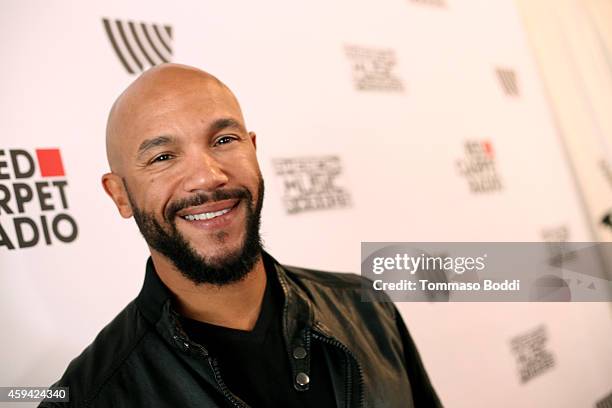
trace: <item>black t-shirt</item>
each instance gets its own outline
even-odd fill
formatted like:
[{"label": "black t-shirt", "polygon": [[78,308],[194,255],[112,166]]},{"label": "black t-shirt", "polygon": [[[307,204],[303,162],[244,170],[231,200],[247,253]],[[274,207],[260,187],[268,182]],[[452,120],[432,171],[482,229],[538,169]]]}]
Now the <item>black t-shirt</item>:
[{"label": "black t-shirt", "polygon": [[231,392],[254,408],[283,407],[310,407],[323,408],[336,407],[331,380],[323,352],[321,343],[315,341],[311,342],[310,379],[308,390],[296,390],[293,385],[294,380],[282,333],[281,319],[284,296],[277,277],[271,271],[273,266],[266,265],[267,283],[259,317],[252,331],[244,331],[205,323],[183,317],[182,324],[185,331],[191,339],[205,346],[213,357],[218,360],[221,378]]}]

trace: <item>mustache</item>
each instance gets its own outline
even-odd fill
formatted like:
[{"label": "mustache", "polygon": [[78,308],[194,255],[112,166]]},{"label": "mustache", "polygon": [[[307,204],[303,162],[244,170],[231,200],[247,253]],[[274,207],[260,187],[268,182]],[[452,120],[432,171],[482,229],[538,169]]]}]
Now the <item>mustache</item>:
[{"label": "mustache", "polygon": [[245,199],[250,200],[253,196],[247,188],[234,188],[232,189],[218,189],[211,193],[200,192],[191,196],[173,202],[169,204],[165,212],[166,219],[169,221],[174,219],[177,212],[189,207],[198,206],[206,203],[230,199]]}]

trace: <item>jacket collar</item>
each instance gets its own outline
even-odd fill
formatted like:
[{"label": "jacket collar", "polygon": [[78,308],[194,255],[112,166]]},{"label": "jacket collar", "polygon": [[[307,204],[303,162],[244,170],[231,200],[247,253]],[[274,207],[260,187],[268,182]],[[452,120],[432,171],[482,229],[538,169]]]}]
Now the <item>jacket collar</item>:
[{"label": "jacket collar", "polygon": [[[262,256],[268,277],[277,279],[282,289],[284,297],[282,316],[282,327],[286,348],[287,355],[291,356],[293,352],[299,348],[306,349],[306,358],[289,358],[294,380],[299,372],[310,376],[311,332],[313,328],[324,334],[329,336],[329,332],[323,323],[318,319],[324,316],[315,307],[299,279],[266,252],[262,250]],[[193,342],[182,329],[179,316],[172,306],[172,293],[163,283],[157,275],[151,257],[147,262],[145,281],[142,289],[136,300],[137,305],[146,319],[155,327],[157,332],[170,344],[183,351],[186,355],[209,355],[204,345]],[[310,384],[298,384],[296,379],[294,385],[298,389],[305,390],[309,389]]]},{"label": "jacket collar", "polygon": [[262,254],[266,267],[277,273],[271,275],[277,277],[284,294],[284,304],[282,312],[284,337],[288,346],[293,347],[308,345],[307,334],[306,330],[312,326],[314,319],[314,309],[310,300],[306,294],[290,276],[288,276],[286,269],[275,259],[264,251]]},{"label": "jacket collar", "polygon": [[[293,344],[295,339],[304,337],[303,330],[313,324],[313,309],[310,301],[302,289],[288,276],[284,267],[270,255],[262,250],[262,256],[268,276],[276,276],[283,290],[284,298],[284,306],[282,310],[284,335],[289,344]],[[157,326],[165,321],[170,322],[176,320],[165,315],[169,312],[176,316],[171,304],[172,294],[168,287],[160,280],[150,256],[147,261],[143,286],[136,300],[136,304],[144,316],[152,325]],[[167,327],[174,336],[176,327]]]},{"label": "jacket collar", "polygon": [[157,274],[151,257],[149,257],[146,264],[145,277],[143,286],[136,300],[136,304],[145,317],[151,324],[156,325],[162,314],[165,304],[169,302],[172,296],[171,291],[163,283]]}]

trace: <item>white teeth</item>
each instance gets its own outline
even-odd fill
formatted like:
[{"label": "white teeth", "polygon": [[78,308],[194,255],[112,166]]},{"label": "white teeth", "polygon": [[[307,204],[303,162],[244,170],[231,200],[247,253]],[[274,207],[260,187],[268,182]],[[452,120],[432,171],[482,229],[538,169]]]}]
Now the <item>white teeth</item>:
[{"label": "white teeth", "polygon": [[190,221],[197,220],[211,219],[222,215],[230,211],[231,209],[232,208],[229,208],[214,212],[209,212],[192,215],[190,215],[184,216],[185,219]]}]

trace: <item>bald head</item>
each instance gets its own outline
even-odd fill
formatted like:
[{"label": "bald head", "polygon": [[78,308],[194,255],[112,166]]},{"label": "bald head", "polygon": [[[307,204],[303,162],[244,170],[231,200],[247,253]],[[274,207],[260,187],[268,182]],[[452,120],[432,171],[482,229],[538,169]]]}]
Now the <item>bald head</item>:
[{"label": "bald head", "polygon": [[[258,237],[259,219],[264,189],[256,153],[256,133],[247,131],[239,104],[230,90],[212,75],[191,67],[166,63],[148,70],[137,79],[118,97],[109,114],[106,137],[108,161],[112,171],[102,175],[102,185],[124,219],[133,216],[148,245],[157,271],[174,280],[179,273],[193,285],[207,282],[217,285],[236,282],[252,269],[251,259],[257,260],[261,248]],[[232,271],[233,277],[228,278],[227,271]],[[235,271],[247,271],[237,276]]]},{"label": "bald head", "polygon": [[136,124],[140,121],[146,121],[151,112],[169,110],[177,106],[178,100],[182,95],[195,92],[210,93],[212,100],[219,99],[219,94],[234,104],[240,114],[240,119],[243,120],[237,100],[229,88],[214,76],[206,72],[196,68],[184,65],[168,63],[156,66],[146,71],[130,84],[117,99],[110,110],[106,130],[106,142],[107,158],[111,171],[120,175],[124,172],[125,158],[130,152],[127,148],[136,136],[135,132]]}]

